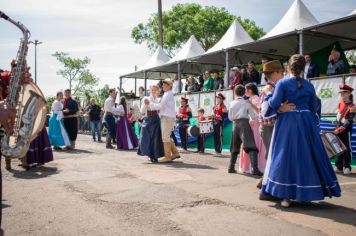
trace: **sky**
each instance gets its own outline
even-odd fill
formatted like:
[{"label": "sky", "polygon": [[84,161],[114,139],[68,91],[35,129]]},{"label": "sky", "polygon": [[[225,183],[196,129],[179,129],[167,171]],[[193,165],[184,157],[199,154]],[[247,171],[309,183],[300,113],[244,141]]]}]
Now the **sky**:
[{"label": "sky", "polygon": [[[135,44],[131,36],[131,29],[141,22],[145,23],[153,12],[157,12],[157,0],[55,0],[0,0],[0,10],[14,19],[23,23],[31,31],[31,40],[38,40],[44,43],[37,46],[37,80],[38,84],[46,96],[54,96],[56,92],[67,88],[68,82],[56,73],[62,67],[51,54],[57,51],[67,52],[72,57],[81,58],[88,57],[92,60],[89,68],[100,80],[100,86],[107,84],[116,88],[119,84],[118,76],[134,71],[135,65],[139,67],[145,64],[152,52],[144,45]],[[267,32],[277,23],[292,4],[294,0],[195,0],[162,0],[163,10],[168,10],[177,3],[188,3],[192,2],[207,6],[225,7],[232,14],[253,20]],[[320,23],[348,15],[356,6],[356,0],[302,0]],[[15,58],[19,45],[21,35],[20,31],[8,22],[0,19],[0,68],[8,70],[11,59]],[[34,77],[34,45],[30,45],[28,57],[28,63],[32,68],[32,73]],[[133,82],[129,79],[123,86],[127,91],[132,89]],[[144,83],[140,80],[138,86]]]}]

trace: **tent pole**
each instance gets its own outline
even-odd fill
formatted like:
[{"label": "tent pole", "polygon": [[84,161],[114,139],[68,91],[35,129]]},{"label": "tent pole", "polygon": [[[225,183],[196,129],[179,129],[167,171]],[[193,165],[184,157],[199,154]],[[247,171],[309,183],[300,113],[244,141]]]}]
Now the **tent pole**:
[{"label": "tent pole", "polygon": [[135,91],[134,89],[135,93],[134,91],[136,97],[137,89],[137,78],[135,76],[135,85],[134,87]]},{"label": "tent pole", "polygon": [[121,98],[122,90],[122,77],[120,77],[119,80],[119,94]]},{"label": "tent pole", "polygon": [[299,36],[299,54],[303,55],[304,51],[304,43],[303,32],[302,30],[298,32]]},{"label": "tent pole", "polygon": [[147,73],[148,72],[144,71],[144,86],[145,92],[144,93],[146,97],[147,95]]},{"label": "tent pole", "polygon": [[181,65],[179,61],[178,64],[178,74],[177,72],[178,80],[178,84],[179,92],[180,94],[182,90],[181,81]]},{"label": "tent pole", "polygon": [[225,52],[225,76],[224,76],[226,79],[226,81],[224,81],[225,85],[225,87],[228,87],[229,85],[229,52],[227,49]]}]

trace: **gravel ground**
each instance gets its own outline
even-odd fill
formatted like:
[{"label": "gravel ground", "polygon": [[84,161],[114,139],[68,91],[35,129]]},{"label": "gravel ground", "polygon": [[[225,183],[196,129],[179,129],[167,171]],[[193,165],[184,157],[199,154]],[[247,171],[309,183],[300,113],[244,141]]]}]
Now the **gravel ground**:
[{"label": "gravel ground", "polygon": [[279,202],[258,201],[258,190],[255,186],[257,179],[247,175],[228,175],[226,169],[229,157],[215,157],[209,154],[202,155],[191,152],[182,153],[182,158],[171,164],[151,165],[146,158],[137,156],[135,151],[106,150],[104,144],[92,142],[89,136],[78,135],[78,150],[70,152],[64,151],[55,152],[55,161],[43,166],[24,171],[18,166],[19,161],[13,161],[13,168],[10,172],[3,169],[3,229],[6,235],[160,235],[306,235],[356,235],[356,175],[355,171],[349,176],[338,175],[344,195],[340,198],[312,203],[294,203],[290,209],[281,209]]}]

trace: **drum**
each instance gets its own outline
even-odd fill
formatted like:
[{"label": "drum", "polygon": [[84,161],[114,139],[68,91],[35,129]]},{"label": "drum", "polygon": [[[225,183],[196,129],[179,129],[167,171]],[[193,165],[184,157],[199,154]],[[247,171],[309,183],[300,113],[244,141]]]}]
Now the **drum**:
[{"label": "drum", "polygon": [[340,155],[347,151],[347,148],[337,136],[337,135],[334,134],[330,132],[322,132],[321,135],[321,137],[329,159],[331,159]]},{"label": "drum", "polygon": [[203,121],[199,122],[200,129],[200,133],[203,134],[212,133],[214,131],[213,122],[212,120],[207,120],[209,121]]},{"label": "drum", "polygon": [[200,135],[199,128],[196,126],[189,126],[187,130],[188,135],[195,137],[198,137]]}]

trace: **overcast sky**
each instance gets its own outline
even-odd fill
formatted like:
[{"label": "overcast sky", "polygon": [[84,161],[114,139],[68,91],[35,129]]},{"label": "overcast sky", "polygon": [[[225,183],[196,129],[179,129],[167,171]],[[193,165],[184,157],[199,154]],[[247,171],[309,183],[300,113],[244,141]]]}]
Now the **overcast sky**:
[{"label": "overcast sky", "polygon": [[[1,0],[0,9],[14,19],[22,22],[32,32],[31,40],[38,39],[44,43],[37,47],[38,84],[47,96],[53,95],[58,91],[67,87],[66,80],[60,77],[55,73],[61,67],[51,55],[56,51],[68,52],[72,57],[81,57],[88,56],[91,60],[90,70],[101,79],[100,85],[108,84],[112,87],[118,86],[118,76],[133,71],[135,65],[142,66],[149,58],[150,52],[145,45],[135,44],[131,38],[131,29],[139,23],[147,21],[151,14],[157,11],[157,0],[55,0],[13,0],[9,1]],[[198,0],[194,1],[182,0],[163,0],[163,10],[167,10],[177,3],[195,2],[204,5],[224,7],[233,14],[253,20],[267,32],[276,24],[292,4],[293,0]],[[356,8],[356,0],[302,0],[318,20],[322,22],[345,16]],[[0,20],[0,68],[8,70],[11,59],[15,57],[18,49],[21,32],[8,22]],[[34,46],[30,45],[28,63],[34,69]],[[130,86],[129,82],[125,82],[126,90]]]}]

